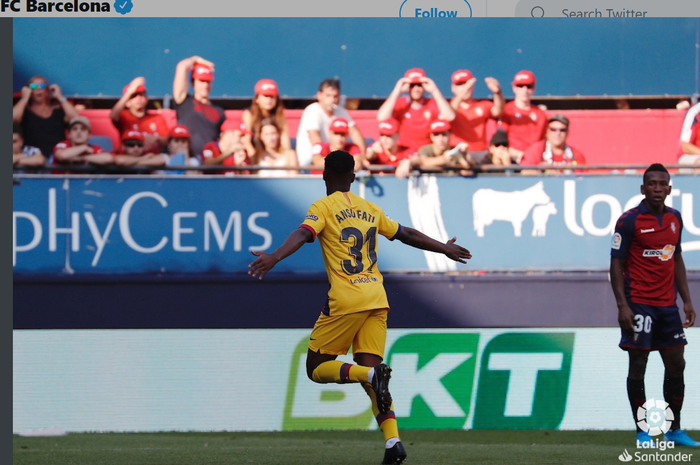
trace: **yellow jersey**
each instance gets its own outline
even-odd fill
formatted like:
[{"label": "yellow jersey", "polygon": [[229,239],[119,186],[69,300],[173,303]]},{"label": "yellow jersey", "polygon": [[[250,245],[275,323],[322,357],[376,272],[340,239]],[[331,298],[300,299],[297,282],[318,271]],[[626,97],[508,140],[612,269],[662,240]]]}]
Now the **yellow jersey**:
[{"label": "yellow jersey", "polygon": [[376,265],[377,259],[377,245],[378,233],[393,241],[400,230],[400,226],[396,221],[390,220],[378,206],[361,198],[350,192],[336,192],[312,204],[304,221],[300,226],[312,232],[314,240],[319,238],[330,286],[327,303],[322,312],[327,315],[340,315],[381,308],[389,307],[383,283],[383,278]]}]

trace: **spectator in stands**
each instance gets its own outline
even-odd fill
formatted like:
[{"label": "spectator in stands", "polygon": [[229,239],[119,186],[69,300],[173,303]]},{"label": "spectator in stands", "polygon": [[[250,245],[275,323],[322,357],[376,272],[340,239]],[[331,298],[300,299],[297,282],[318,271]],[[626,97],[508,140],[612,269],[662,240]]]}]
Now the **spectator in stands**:
[{"label": "spectator in stands", "polygon": [[245,127],[250,128],[250,134],[245,134],[242,140],[247,152],[252,156],[256,151],[255,147],[259,144],[260,132],[262,120],[268,118],[272,118],[280,129],[281,147],[287,150],[292,149],[288,126],[286,118],[284,114],[284,106],[279,97],[279,91],[276,82],[270,79],[260,79],[255,86],[255,93],[250,108],[243,111],[242,118]]},{"label": "spectator in stands", "polygon": [[416,153],[409,148],[398,144],[399,134],[399,123],[394,118],[378,122],[379,140],[374,142],[366,151],[366,160],[376,165],[385,165],[397,167],[401,161],[408,158]]},{"label": "spectator in stands", "polygon": [[498,166],[510,166],[512,161],[509,150],[509,142],[507,133],[502,129],[497,129],[497,130],[492,137],[489,144],[489,155],[487,159],[487,163]]},{"label": "spectator in stands", "polygon": [[[585,165],[586,162],[584,154],[566,143],[568,137],[569,125],[569,120],[564,115],[558,114],[549,118],[547,125],[546,138],[542,141],[536,142],[527,149],[522,157],[521,164],[525,166],[540,165],[562,166],[563,165],[573,166],[578,165]],[[522,170],[522,174],[526,175],[539,174],[539,170]],[[561,170],[547,170],[546,173],[551,174],[561,173]],[[571,170],[564,170],[565,175],[571,173]],[[576,173],[581,172],[581,170],[575,170]]]},{"label": "spectator in stands", "polygon": [[17,123],[13,123],[13,167],[31,167],[44,166],[46,159],[39,149],[36,147],[25,145],[21,125]]},{"label": "spectator in stands", "polygon": [[411,169],[415,167],[426,168],[439,168],[449,166],[459,166],[465,168],[460,170],[460,174],[466,176],[474,174],[469,170],[470,166],[467,148],[468,144],[461,142],[455,147],[451,147],[449,144],[451,133],[451,127],[449,122],[437,120],[431,123],[430,128],[430,133],[431,143],[424,146],[419,149],[417,155],[402,161],[397,169],[397,177],[404,177],[410,173]]},{"label": "spectator in stands", "polygon": [[112,164],[113,158],[111,154],[107,153],[98,145],[92,145],[88,143],[90,137],[91,131],[90,121],[85,117],[81,116],[76,116],[70,121],[69,126],[68,139],[58,143],[53,150],[53,154],[52,164],[57,165],[68,165],[85,164],[89,163],[99,165]]},{"label": "spectator in stands", "polygon": [[[680,152],[678,160],[678,165],[693,165],[700,168],[700,102],[691,107],[686,114],[681,131],[680,142]],[[679,173],[684,174],[693,174],[693,169],[679,169]]]},{"label": "spectator in stands", "polygon": [[166,165],[167,161],[162,154],[146,153],[145,148],[145,143],[146,137],[140,130],[131,129],[124,132],[121,137],[121,150],[114,154],[113,159],[113,163],[118,166],[147,166],[156,167]]},{"label": "spectator in stands", "polygon": [[46,156],[50,155],[55,145],[64,140],[66,136],[66,124],[74,118],[78,116],[78,112],[63,94],[59,85],[55,84],[48,85],[48,81],[43,76],[34,76],[28,81],[27,85],[22,88],[21,97],[13,107],[13,123],[21,123],[26,145],[37,147]]},{"label": "spectator in stands", "polygon": [[[218,141],[214,141],[205,145],[202,152],[202,159],[203,165],[208,166],[220,165],[223,166],[241,166],[250,164],[248,156],[242,140],[244,136],[250,135],[246,125],[237,120],[232,119],[228,119],[221,125],[221,133]],[[243,172],[229,171],[208,172],[208,174],[224,174],[229,175],[240,174]]]},{"label": "spectator in stands", "polygon": [[493,94],[493,101],[484,100],[478,101],[473,99],[474,87],[477,81],[469,70],[457,70],[452,75],[452,85],[451,90],[454,95],[450,103],[456,114],[455,118],[451,123],[452,128],[450,141],[450,145],[455,146],[463,142],[468,143],[470,156],[479,165],[486,163],[490,153],[487,141],[487,124],[490,119],[500,117],[503,112],[505,101],[499,82],[494,77],[486,77],[484,81],[489,89]]},{"label": "spectator in stands", "polygon": [[[296,154],[292,149],[284,149],[281,145],[281,140],[280,131],[276,123],[272,118],[262,120],[260,134],[260,146],[257,152],[254,160],[254,164],[264,167],[297,167],[299,166]],[[259,170],[258,173],[260,177],[279,177],[294,176],[299,173],[295,170]]]},{"label": "spectator in stands", "polygon": [[545,112],[536,106],[532,105],[531,100],[536,88],[536,79],[532,72],[524,70],[516,74],[512,83],[512,89],[515,96],[514,100],[506,104],[499,125],[507,131],[510,144],[509,151],[514,162],[520,163],[525,150],[536,142],[544,140],[547,123],[547,117]]},{"label": "spectator in stands", "polygon": [[329,125],[330,141],[322,144],[317,144],[313,146],[312,166],[318,170],[312,172],[312,174],[322,174],[325,162],[325,157],[332,152],[338,150],[346,151],[355,158],[355,171],[359,171],[362,167],[362,162],[363,158],[359,147],[355,144],[348,141],[349,124],[347,120],[338,117],[331,120]]},{"label": "spectator in stands", "polygon": [[[386,101],[382,104],[377,113],[377,119],[380,121],[392,118],[398,121],[400,125],[399,134],[399,144],[410,148],[415,151],[427,144],[431,144],[430,129],[431,123],[436,120],[452,121],[455,117],[455,112],[433,81],[419,68],[408,69],[403,77],[399,79]],[[432,98],[425,97],[426,92],[431,94]],[[408,96],[400,97],[404,92],[408,92]]]},{"label": "spectator in stands", "polygon": [[110,115],[112,122],[119,132],[123,134],[127,131],[134,130],[141,131],[144,136],[144,153],[160,154],[162,150],[168,143],[169,127],[161,114],[147,114],[148,100],[144,77],[137,77],[123,89],[123,95],[112,108]]},{"label": "spectator in stands", "polygon": [[[200,161],[193,155],[191,144],[191,135],[188,128],[183,125],[177,125],[171,129],[169,142],[167,148],[167,153],[160,154],[165,158],[167,166],[200,166]],[[167,171],[166,174],[201,174],[197,171]]]},{"label": "spectator in stands", "polygon": [[[206,143],[217,139],[220,133],[220,128],[225,118],[224,109],[218,106],[212,105],[209,97],[214,76],[214,63],[197,56],[193,56],[180,61],[177,65],[173,85],[173,97],[177,114],[178,124],[186,126],[191,134],[191,149],[195,155],[199,155]],[[193,95],[188,95],[188,86],[187,75],[191,71],[190,82],[193,88]]]},{"label": "spectator in stands", "polygon": [[340,82],[335,79],[326,79],[320,83],[316,97],[318,101],[306,107],[300,121],[296,141],[296,150],[300,166],[307,166],[312,164],[312,145],[330,142],[328,128],[331,120],[335,117],[343,118],[348,121],[350,138],[360,149],[363,157],[366,147],[364,138],[345,108],[339,106],[340,96]]}]

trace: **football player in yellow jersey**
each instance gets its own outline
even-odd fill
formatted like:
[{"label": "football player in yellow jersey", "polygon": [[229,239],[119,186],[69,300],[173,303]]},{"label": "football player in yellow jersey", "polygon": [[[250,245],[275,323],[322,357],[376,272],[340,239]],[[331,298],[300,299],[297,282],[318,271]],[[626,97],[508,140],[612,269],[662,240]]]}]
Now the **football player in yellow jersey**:
[{"label": "football player in yellow jersey", "polygon": [[[386,338],[387,318],[389,308],[381,274],[377,268],[377,235],[381,234],[390,240],[398,239],[405,244],[421,249],[441,253],[454,260],[463,263],[472,257],[468,250],[456,244],[454,238],[443,244],[414,229],[400,225],[387,217],[379,207],[351,193],[350,187],[355,178],[353,157],[345,151],[333,151],[326,157],[323,175],[327,196],[312,204],[303,223],[272,253],[253,252],[258,258],[249,265],[249,274],[261,279],[281,260],[296,252],[303,245],[319,238],[330,285],[327,302],[311,333],[306,365],[308,378],[318,383],[361,383],[371,400],[373,412],[385,438],[384,464],[402,463],[406,456],[405,448],[400,440],[391,397],[388,387],[391,369],[382,363]],[[346,354],[352,345],[355,365],[335,360],[337,356]]]}]

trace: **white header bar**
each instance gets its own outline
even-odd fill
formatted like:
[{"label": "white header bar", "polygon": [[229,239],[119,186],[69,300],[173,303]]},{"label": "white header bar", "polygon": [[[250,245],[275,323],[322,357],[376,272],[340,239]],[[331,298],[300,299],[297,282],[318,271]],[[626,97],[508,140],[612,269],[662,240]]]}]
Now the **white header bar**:
[{"label": "white header bar", "polygon": [[624,18],[635,19],[661,17],[700,17],[700,2],[685,0],[633,0],[510,0],[383,0],[379,1],[373,0],[306,0],[299,2],[291,2],[287,0],[267,0],[255,2],[239,2],[215,0],[199,0],[195,2],[179,0],[0,0],[0,17],[147,17],[362,17],[413,18],[432,20],[448,20],[460,18],[493,17],[539,17],[566,18],[575,17],[598,18]]}]

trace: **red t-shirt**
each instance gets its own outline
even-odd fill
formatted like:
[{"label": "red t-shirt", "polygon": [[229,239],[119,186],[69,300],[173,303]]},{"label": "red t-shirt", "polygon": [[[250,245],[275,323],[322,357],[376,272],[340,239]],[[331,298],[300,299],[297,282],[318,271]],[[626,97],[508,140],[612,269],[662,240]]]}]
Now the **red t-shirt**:
[{"label": "red t-shirt", "polygon": [[430,136],[430,124],[438,118],[440,112],[434,98],[424,99],[423,105],[419,108],[415,108],[411,107],[410,98],[405,96],[398,99],[393,110],[392,117],[400,123],[398,144],[411,148],[416,151],[424,145],[431,143]]},{"label": "red t-shirt", "polygon": [[396,155],[392,155],[386,152],[383,146],[379,143],[380,151],[376,152],[376,158],[370,163],[378,165],[387,165],[397,167],[402,160],[409,158],[417,152],[407,147],[399,145]]},{"label": "red t-shirt", "polygon": [[[203,148],[202,153],[202,160],[213,159],[219,157],[222,153],[219,146],[218,141],[208,142]],[[220,166],[237,166],[234,159],[234,155],[233,154],[221,161]],[[243,174],[246,172],[238,171],[219,171],[217,172],[210,172],[206,174]],[[242,165],[248,165],[248,158]]]},{"label": "red t-shirt", "polygon": [[692,127],[690,138],[688,142],[696,146],[700,146],[700,123],[696,120],[695,124]]},{"label": "red t-shirt", "polygon": [[[155,135],[165,137],[169,136],[169,128],[163,116],[159,114],[147,114],[140,118],[135,116],[127,109],[123,109],[119,115],[119,124],[117,128],[121,134],[128,130],[137,130],[144,134]],[[165,149],[158,144],[156,144],[145,153],[161,153]]]},{"label": "red t-shirt", "polygon": [[[68,139],[57,144],[56,145],[53,150],[53,155],[51,158],[51,165],[65,165],[84,164],[84,162],[76,163],[69,163],[63,162],[57,159],[55,155],[56,151],[68,148],[73,147],[72,143]],[[92,148],[94,154],[100,154],[105,152],[100,146],[88,144],[88,146]],[[52,171],[53,174],[67,174],[67,172],[59,171]]]},{"label": "red t-shirt", "polygon": [[[520,165],[528,166],[529,165],[538,165],[546,162],[543,156],[546,148],[546,141],[542,140],[534,143],[525,150]],[[564,153],[557,154],[553,152],[551,163],[557,165],[586,165],[586,160],[584,154],[574,147],[568,146],[573,155],[573,160],[567,160]]]},{"label": "red t-shirt", "polygon": [[[355,145],[356,144],[347,143],[343,149],[345,151],[354,156],[361,153],[359,146]],[[331,152],[330,147],[330,143],[320,143],[321,148],[319,154],[314,151],[313,156],[319,155],[325,158]],[[323,170],[312,170],[310,174],[323,174]]]},{"label": "red t-shirt", "polygon": [[524,151],[531,145],[536,142],[544,139],[547,125],[547,116],[545,112],[534,105],[528,110],[522,110],[516,107],[514,100],[505,105],[504,112],[498,124],[508,132],[509,146],[518,150]]},{"label": "red t-shirt", "polygon": [[474,152],[488,150],[489,146],[486,135],[487,122],[491,117],[491,110],[493,106],[493,101],[472,101],[467,109],[461,106],[456,113],[456,117],[451,123],[452,130],[449,145],[453,147],[464,141],[469,144],[468,150]]}]

